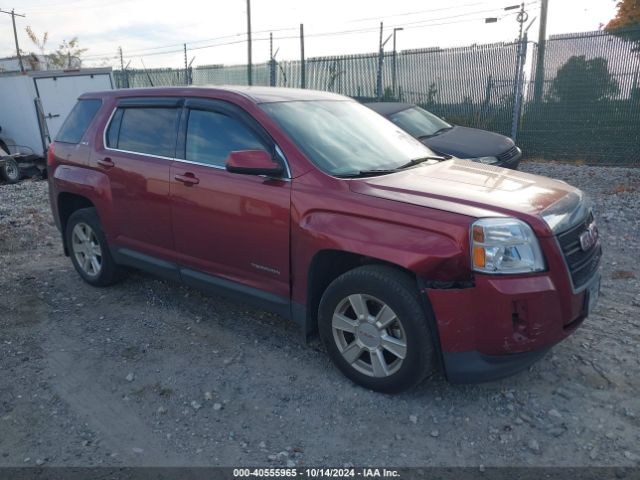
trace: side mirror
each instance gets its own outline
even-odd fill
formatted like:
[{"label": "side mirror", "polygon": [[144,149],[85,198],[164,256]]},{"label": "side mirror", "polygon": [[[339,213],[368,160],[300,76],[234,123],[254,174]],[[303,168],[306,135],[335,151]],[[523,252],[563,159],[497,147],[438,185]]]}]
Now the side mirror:
[{"label": "side mirror", "polygon": [[263,175],[275,177],[281,176],[283,172],[283,166],[275,161],[268,152],[261,150],[243,150],[241,151],[234,151],[230,153],[226,161],[226,170],[231,173],[251,175]]}]

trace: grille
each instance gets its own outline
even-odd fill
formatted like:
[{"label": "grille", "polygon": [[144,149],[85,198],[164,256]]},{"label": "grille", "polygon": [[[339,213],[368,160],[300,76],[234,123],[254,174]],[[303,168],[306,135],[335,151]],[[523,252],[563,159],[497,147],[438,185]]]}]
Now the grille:
[{"label": "grille", "polygon": [[497,158],[501,161],[506,161],[511,159],[517,155],[518,153],[518,148],[515,146],[510,149],[497,156]]},{"label": "grille", "polygon": [[593,215],[590,213],[586,220],[569,230],[557,236],[559,243],[568,266],[573,283],[574,288],[577,289],[585,285],[592,277],[598,268],[602,254],[601,246],[599,241],[585,252],[581,247],[580,238],[581,234],[588,230],[588,228],[594,221]]}]

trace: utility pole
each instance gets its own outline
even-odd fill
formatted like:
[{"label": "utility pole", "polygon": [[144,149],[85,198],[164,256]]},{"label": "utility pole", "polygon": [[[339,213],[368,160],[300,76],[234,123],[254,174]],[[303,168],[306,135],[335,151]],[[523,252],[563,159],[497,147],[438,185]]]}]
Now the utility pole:
[{"label": "utility pole", "polygon": [[519,24],[519,32],[518,55],[517,59],[514,92],[514,97],[511,138],[515,142],[517,137],[522,107],[522,102],[524,78],[524,66],[526,59],[528,40],[528,31],[535,20],[535,17],[525,29],[524,26],[528,19],[528,14],[525,10],[525,3],[523,2],[519,13],[517,17]]},{"label": "utility pole", "polygon": [[306,88],[306,65],[305,61],[304,42],[304,26],[301,22],[300,27],[300,37],[301,59],[301,88]]},{"label": "utility pole", "polygon": [[396,33],[404,29],[401,27],[397,27],[393,29],[393,55],[392,60],[393,58],[392,73],[392,88],[393,94],[395,99],[397,99],[396,79],[397,75],[396,59],[397,55],[396,48]]},{"label": "utility pole", "polygon": [[25,71],[23,63],[19,46],[17,33],[15,19],[16,16],[20,17],[25,18],[24,14],[16,14],[13,8],[11,12],[2,10],[0,8],[0,13],[11,15],[13,28],[14,38],[17,56],[21,72],[24,73]]},{"label": "utility pole", "polygon": [[247,29],[248,51],[247,78],[248,85],[251,86],[252,84],[252,48],[251,25],[251,13],[250,0],[246,0],[247,16]]},{"label": "utility pole", "polygon": [[534,91],[534,100],[536,103],[540,103],[543,95],[545,74],[544,73],[546,42],[546,28],[548,12],[548,6],[549,0],[541,0],[541,6],[539,32],[536,67]]}]

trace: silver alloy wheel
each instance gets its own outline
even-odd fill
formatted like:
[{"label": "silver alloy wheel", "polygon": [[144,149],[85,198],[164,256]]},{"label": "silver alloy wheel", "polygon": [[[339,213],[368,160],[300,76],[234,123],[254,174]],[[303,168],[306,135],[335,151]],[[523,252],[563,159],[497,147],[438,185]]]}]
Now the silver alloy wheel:
[{"label": "silver alloy wheel", "polygon": [[400,320],[392,309],[386,304],[375,297],[363,294],[353,294],[343,299],[335,309],[332,320],[332,329],[334,340],[344,359],[357,371],[371,377],[386,377],[394,374],[399,370],[407,353],[406,335]]},{"label": "silver alloy wheel", "polygon": [[78,264],[85,274],[91,277],[99,275],[102,265],[102,255],[101,248],[96,235],[92,228],[84,222],[80,222],[74,226],[71,237],[73,253]]}]

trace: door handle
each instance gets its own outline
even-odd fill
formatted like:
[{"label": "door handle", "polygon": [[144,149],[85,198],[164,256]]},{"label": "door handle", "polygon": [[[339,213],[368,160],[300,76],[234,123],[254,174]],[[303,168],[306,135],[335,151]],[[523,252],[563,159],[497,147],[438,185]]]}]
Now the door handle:
[{"label": "door handle", "polygon": [[192,173],[188,172],[183,175],[178,174],[174,176],[175,180],[180,182],[187,186],[190,186],[195,185],[199,183],[199,179]]},{"label": "door handle", "polygon": [[97,163],[101,166],[107,168],[111,168],[115,166],[114,162],[108,157],[106,157],[106,158],[98,160]]}]

